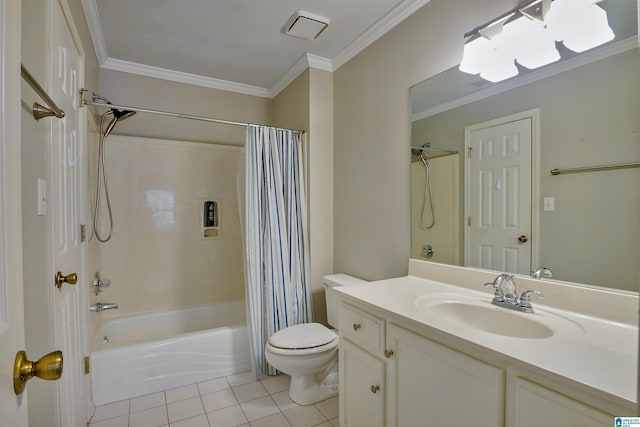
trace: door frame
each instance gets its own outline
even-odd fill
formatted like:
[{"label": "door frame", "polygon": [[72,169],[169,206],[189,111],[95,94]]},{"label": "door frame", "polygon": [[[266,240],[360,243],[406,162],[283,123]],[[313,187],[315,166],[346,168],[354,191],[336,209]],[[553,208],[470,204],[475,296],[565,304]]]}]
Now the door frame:
[{"label": "door frame", "polygon": [[16,396],[13,391],[13,363],[16,352],[25,349],[24,322],[23,282],[21,183],[21,130],[20,126],[21,114],[21,77],[18,71],[21,57],[21,2],[0,0],[0,245],[0,337],[2,344],[0,348],[0,385],[0,412],[2,412],[2,422],[19,427],[26,427],[28,423],[27,400],[24,395]]},{"label": "door frame", "polygon": [[471,133],[476,131],[525,119],[531,119],[531,197],[530,204],[531,226],[530,238],[531,248],[531,268],[536,268],[539,257],[539,211],[540,199],[539,195],[540,165],[539,147],[540,137],[540,111],[538,107],[529,110],[497,118],[465,127],[464,148],[465,152],[464,161],[464,238],[464,265],[467,265],[470,255],[470,227],[468,219],[470,215],[470,172],[471,160],[469,155],[471,144]]}]

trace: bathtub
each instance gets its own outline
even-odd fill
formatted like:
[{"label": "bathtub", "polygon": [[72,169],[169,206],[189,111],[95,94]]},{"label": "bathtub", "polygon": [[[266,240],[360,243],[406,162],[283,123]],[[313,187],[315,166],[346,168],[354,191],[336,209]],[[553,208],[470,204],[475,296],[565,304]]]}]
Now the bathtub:
[{"label": "bathtub", "polygon": [[113,318],[106,321],[97,332],[91,358],[92,395],[95,405],[100,405],[250,370],[250,355],[249,342],[245,319],[245,301],[241,300],[186,309]]}]

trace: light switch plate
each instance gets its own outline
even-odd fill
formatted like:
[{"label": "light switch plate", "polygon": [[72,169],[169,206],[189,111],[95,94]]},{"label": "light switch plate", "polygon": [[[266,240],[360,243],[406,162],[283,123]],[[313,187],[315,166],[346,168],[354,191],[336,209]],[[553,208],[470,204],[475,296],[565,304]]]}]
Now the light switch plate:
[{"label": "light switch plate", "polygon": [[543,202],[543,210],[546,211],[555,211],[555,197],[544,197]]},{"label": "light switch plate", "polygon": [[47,214],[47,181],[41,178],[37,178],[37,216],[43,216]]}]

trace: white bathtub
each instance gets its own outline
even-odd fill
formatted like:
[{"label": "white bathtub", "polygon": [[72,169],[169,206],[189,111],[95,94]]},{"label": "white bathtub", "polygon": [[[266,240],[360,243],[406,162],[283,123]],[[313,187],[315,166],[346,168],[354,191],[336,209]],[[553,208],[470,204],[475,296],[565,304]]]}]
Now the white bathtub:
[{"label": "white bathtub", "polygon": [[94,404],[100,405],[245,371],[250,369],[250,355],[249,342],[245,319],[245,302],[242,300],[187,309],[114,318],[107,321],[97,333],[91,360],[92,389]]}]

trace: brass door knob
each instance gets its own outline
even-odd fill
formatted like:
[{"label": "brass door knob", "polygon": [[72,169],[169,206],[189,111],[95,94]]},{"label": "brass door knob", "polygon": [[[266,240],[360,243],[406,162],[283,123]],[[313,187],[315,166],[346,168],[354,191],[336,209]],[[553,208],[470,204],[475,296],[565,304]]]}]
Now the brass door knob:
[{"label": "brass door knob", "polygon": [[528,241],[528,237],[526,235],[522,235],[518,237],[518,242],[521,244],[526,243]]},{"label": "brass door knob", "polygon": [[36,362],[32,362],[28,360],[25,351],[19,351],[16,355],[14,366],[14,391],[16,395],[21,394],[24,390],[27,381],[35,376],[42,379],[49,380],[56,380],[61,377],[63,369],[63,357],[61,351],[54,351],[42,357]]},{"label": "brass door knob", "polygon": [[76,273],[72,273],[66,276],[65,276],[60,272],[58,271],[55,277],[55,283],[57,288],[59,289],[61,288],[63,283],[67,283],[71,285],[75,285],[77,282],[77,275]]}]

